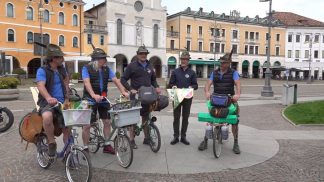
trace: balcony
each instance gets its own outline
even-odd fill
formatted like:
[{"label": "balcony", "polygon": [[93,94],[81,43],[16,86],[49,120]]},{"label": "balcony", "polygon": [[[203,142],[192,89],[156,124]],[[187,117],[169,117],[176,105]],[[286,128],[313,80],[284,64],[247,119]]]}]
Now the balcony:
[{"label": "balcony", "polygon": [[108,34],[107,28],[108,27],[104,26],[89,24],[85,24],[85,32],[88,33],[101,33]]},{"label": "balcony", "polygon": [[179,38],[179,32],[169,31],[167,31],[167,37],[178,38]]},{"label": "balcony", "polygon": [[259,39],[245,39],[245,43],[251,44],[255,44],[259,42]]}]

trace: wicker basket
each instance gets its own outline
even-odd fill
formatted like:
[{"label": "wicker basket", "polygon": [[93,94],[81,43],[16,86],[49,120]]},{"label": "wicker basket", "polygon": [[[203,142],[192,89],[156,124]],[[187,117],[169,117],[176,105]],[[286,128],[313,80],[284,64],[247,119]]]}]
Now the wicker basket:
[{"label": "wicker basket", "polygon": [[90,125],[91,116],[92,110],[88,109],[70,109],[66,110],[62,110],[63,115],[64,119],[65,126],[77,126]]}]

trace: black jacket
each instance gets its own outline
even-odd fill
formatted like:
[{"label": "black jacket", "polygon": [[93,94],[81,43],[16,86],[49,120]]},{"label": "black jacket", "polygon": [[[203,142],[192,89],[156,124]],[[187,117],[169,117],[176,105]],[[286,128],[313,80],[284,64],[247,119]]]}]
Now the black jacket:
[{"label": "black jacket", "polygon": [[[142,86],[148,86],[146,87],[152,86],[156,88],[159,87],[156,80],[156,75],[153,68],[147,60],[147,64],[145,68],[138,62],[140,61],[135,61],[131,63],[127,66],[127,67],[121,78],[121,82],[124,87],[128,90],[130,91],[132,89],[137,90]],[[129,86],[128,80],[130,80],[131,84]]]},{"label": "black jacket", "polygon": [[197,76],[195,72],[192,69],[188,68],[185,71],[183,68],[179,67],[172,72],[171,77],[169,83],[169,88],[172,88],[173,86],[177,86],[177,88],[189,88],[190,85],[194,90],[196,90],[198,89]]}]

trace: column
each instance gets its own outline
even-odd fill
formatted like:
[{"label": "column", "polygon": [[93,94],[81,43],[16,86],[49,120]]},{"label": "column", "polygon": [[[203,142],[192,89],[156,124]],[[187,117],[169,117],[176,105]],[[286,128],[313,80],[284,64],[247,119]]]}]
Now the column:
[{"label": "column", "polygon": [[291,75],[294,80],[296,77],[296,72],[295,71],[291,71]]},{"label": "column", "polygon": [[300,72],[300,78],[303,79],[304,79],[304,72]]},{"label": "column", "polygon": [[196,65],[194,63],[192,66],[191,64],[191,68],[195,73],[196,71]]},{"label": "column", "polygon": [[311,67],[311,76],[310,74],[311,78],[313,78],[314,80],[315,76],[315,71],[314,67]]},{"label": "column", "polygon": [[74,72],[77,73],[78,71],[78,64],[79,60],[77,58],[74,63]]},{"label": "column", "polygon": [[253,78],[253,63],[249,63],[248,70],[249,78]]},{"label": "column", "polygon": [[203,65],[203,78],[207,78],[208,77],[207,73],[208,75],[208,65]]},{"label": "column", "polygon": [[322,80],[323,78],[322,79],[323,71],[323,67],[320,67],[318,71],[318,80]]}]

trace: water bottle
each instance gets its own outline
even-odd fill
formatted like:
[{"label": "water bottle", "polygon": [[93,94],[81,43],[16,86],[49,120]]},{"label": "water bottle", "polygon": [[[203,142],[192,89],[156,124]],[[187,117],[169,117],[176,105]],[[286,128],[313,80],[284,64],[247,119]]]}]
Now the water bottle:
[{"label": "water bottle", "polygon": [[213,138],[213,127],[209,124],[206,125],[206,130],[205,134],[206,138],[211,139]]},{"label": "water bottle", "polygon": [[222,139],[225,140],[227,140],[228,139],[229,129],[228,125],[223,125],[221,128]]}]

